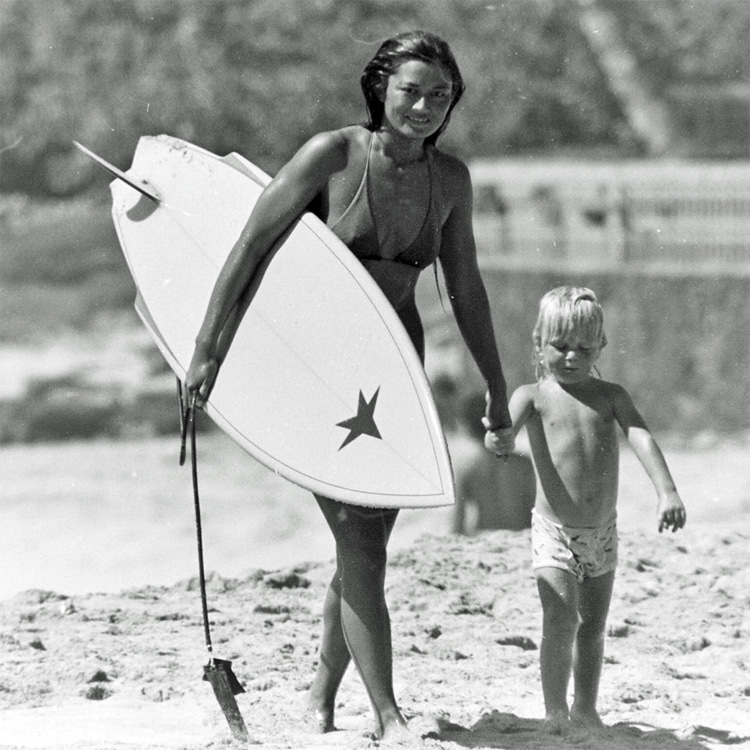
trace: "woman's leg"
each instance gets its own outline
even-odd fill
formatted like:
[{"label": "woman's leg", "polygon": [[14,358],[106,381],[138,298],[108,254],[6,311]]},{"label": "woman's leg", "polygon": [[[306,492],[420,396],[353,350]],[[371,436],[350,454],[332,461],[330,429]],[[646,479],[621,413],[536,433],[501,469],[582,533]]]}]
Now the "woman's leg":
[{"label": "woman's leg", "polygon": [[378,510],[359,507],[315,496],[335,537],[337,550],[337,572],[330,586],[326,602],[324,632],[320,663],[310,696],[330,712],[330,725],[333,725],[333,705],[335,694],[346,667],[342,644],[346,646],[368,692],[374,710],[377,736],[383,737],[396,727],[403,727],[406,723],[396,704],[392,681],[392,655],[390,621],[384,594],[387,543],[397,516],[398,510]]},{"label": "woman's leg", "polygon": [[337,561],[337,567],[326,594],[323,611],[323,631],[318,668],[309,695],[309,707],[313,714],[316,729],[321,733],[335,731],[334,714],[336,694],[350,660],[350,656],[341,625],[341,578],[340,565]]}]

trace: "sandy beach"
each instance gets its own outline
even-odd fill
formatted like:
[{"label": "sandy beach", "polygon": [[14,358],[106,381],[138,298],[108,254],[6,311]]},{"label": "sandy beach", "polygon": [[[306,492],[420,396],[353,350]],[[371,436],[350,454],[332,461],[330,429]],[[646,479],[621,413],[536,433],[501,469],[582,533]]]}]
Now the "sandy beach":
[{"label": "sandy beach", "polygon": [[[566,736],[545,735],[538,672],[540,617],[528,560],[528,533],[500,531],[472,539],[428,536],[392,556],[387,589],[393,621],[397,695],[424,748],[458,748],[634,750],[750,747],[750,665],[748,601],[750,560],[748,536],[736,530],[711,534],[696,528],[668,538],[645,532],[627,533],[622,542],[623,560],[612,611],[600,703],[605,731],[573,730]],[[32,589],[0,604],[3,645],[0,729],[3,748],[214,748],[236,746],[208,684],[200,679],[205,659],[196,579],[165,587],[134,588],[117,594],[90,594],[72,597]],[[368,737],[371,712],[361,683],[351,672],[341,689],[337,732],[323,736],[310,735],[303,721],[305,696],[317,659],[322,599],[331,564],[317,563],[277,572],[256,571],[240,579],[211,578],[209,598],[216,655],[228,659],[248,691],[237,699],[253,740],[264,748],[367,748],[379,745]]]},{"label": "sandy beach", "polygon": [[[386,590],[393,622],[396,693],[418,737],[417,747],[452,750],[461,748],[627,750],[750,747],[750,549],[748,523],[747,443],[742,441],[687,449],[669,448],[667,455],[690,512],[685,531],[658,535],[653,514],[653,493],[632,456],[623,451],[621,506],[621,563],[614,592],[599,706],[606,728],[597,732],[577,729],[561,737],[545,734],[538,664],[542,617],[530,568],[528,531],[498,531],[470,538],[447,534],[447,516],[431,511],[405,513],[402,534],[392,549]],[[129,748],[152,750],[235,747],[229,728],[202,671],[206,659],[197,580],[191,572],[169,584],[137,585],[92,593],[36,587],[16,591],[0,603],[0,747],[102,750]],[[312,735],[304,723],[305,696],[318,658],[323,593],[332,570],[331,549],[305,544],[305,529],[315,516],[314,504],[295,501],[297,536],[287,539],[284,565],[248,567],[238,576],[210,566],[209,599],[215,655],[229,660],[247,691],[236,698],[254,743],[266,750],[286,748],[372,748],[370,706],[355,672],[348,673],[339,695],[336,733]],[[209,554],[218,547],[214,535],[226,531],[225,554],[241,558],[238,540],[251,522],[235,505],[232,512],[239,527],[230,531],[227,517],[208,516]],[[77,530],[91,537],[89,560],[107,557],[95,530],[110,545],[106,505]],[[148,520],[154,534],[163,533],[165,561],[173,551],[172,527]],[[51,556],[62,548],[61,567],[77,556],[47,532]],[[10,480],[19,455],[4,449],[0,457]],[[131,581],[148,574],[143,561],[133,555]],[[213,491],[212,471],[223,472],[207,458],[205,493]],[[141,533],[136,509],[131,507],[131,534]],[[161,578],[155,556],[146,561]],[[217,444],[208,442],[205,453],[213,456]],[[65,449],[57,447],[57,461],[66,459]],[[119,455],[133,458],[126,444]]]}]

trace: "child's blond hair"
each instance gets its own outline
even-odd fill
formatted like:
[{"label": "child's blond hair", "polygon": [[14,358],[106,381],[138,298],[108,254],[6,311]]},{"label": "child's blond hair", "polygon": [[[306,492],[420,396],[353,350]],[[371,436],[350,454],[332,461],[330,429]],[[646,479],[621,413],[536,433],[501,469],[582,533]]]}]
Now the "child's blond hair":
[{"label": "child's blond hair", "polygon": [[537,379],[543,377],[545,373],[540,373],[540,353],[544,346],[553,339],[570,339],[571,335],[595,343],[601,348],[606,347],[607,340],[603,327],[603,310],[594,292],[587,287],[561,286],[548,291],[540,301],[538,317],[532,333],[534,348],[534,363],[537,367]]}]

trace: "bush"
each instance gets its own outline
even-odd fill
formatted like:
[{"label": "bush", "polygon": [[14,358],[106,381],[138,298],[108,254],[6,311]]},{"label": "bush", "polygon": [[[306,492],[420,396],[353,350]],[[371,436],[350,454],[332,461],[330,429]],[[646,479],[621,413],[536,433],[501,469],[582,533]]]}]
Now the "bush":
[{"label": "bush", "polygon": [[41,399],[30,399],[4,404],[2,409],[3,423],[0,433],[0,442],[41,442],[115,436],[119,429],[121,410],[119,402],[115,400],[108,402],[102,399],[93,399],[82,394],[67,394],[57,393]]}]

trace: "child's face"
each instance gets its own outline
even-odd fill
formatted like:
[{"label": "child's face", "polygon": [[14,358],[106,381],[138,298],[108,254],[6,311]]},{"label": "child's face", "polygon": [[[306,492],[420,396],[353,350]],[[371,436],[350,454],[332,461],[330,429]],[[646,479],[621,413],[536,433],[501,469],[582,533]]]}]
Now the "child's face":
[{"label": "child's face", "polygon": [[601,345],[600,341],[569,334],[554,336],[543,344],[542,348],[536,351],[546,372],[557,381],[563,384],[574,384],[582,382],[590,377],[590,371],[598,359],[601,352]]}]

